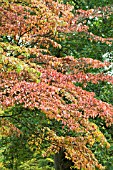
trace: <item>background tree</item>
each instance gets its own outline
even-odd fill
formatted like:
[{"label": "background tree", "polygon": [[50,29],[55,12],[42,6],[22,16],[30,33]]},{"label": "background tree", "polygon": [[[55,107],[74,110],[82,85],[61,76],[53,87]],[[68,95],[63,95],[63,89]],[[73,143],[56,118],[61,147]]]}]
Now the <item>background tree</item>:
[{"label": "background tree", "polygon": [[[94,18],[99,17],[99,22],[103,19],[110,19],[112,15],[112,7],[100,8],[96,8],[93,10],[79,10],[71,12],[74,8],[68,4],[64,5],[63,3],[50,0],[41,1],[21,1],[11,0],[9,1],[2,1],[0,9],[0,42],[0,67],[1,71],[0,76],[0,84],[1,118],[2,143],[5,148],[4,152],[5,160],[4,166],[9,169],[26,169],[26,162],[34,168],[33,166],[39,163],[36,158],[39,158],[40,154],[44,156],[55,155],[55,168],[63,170],[72,168],[83,169],[103,169],[106,164],[106,159],[104,163],[98,155],[98,153],[105,154],[105,152],[101,152],[102,149],[108,149],[112,140],[112,134],[109,127],[113,122],[113,115],[112,96],[107,98],[103,97],[109,95],[108,90],[106,93],[105,89],[96,90],[96,84],[100,83],[103,88],[104,81],[105,83],[104,87],[112,89],[113,77],[102,72],[104,67],[112,64],[108,62],[102,62],[93,58],[86,58],[80,54],[80,50],[73,52],[74,48],[73,44],[79,42],[73,39],[72,44],[67,48],[67,39],[70,39],[69,44],[71,41],[74,34],[83,38],[87,35],[88,43],[91,41],[103,43],[107,47],[105,44],[112,46],[112,40],[111,36],[107,37],[103,37],[90,32],[88,21],[90,17]],[[109,158],[111,154],[111,147],[107,156],[110,165],[111,161]],[[66,49],[73,49],[68,52],[60,47],[64,44]],[[48,162],[53,165],[51,157]],[[70,56],[67,55],[74,55],[74,58]],[[105,17],[103,16],[103,12],[105,12]],[[99,16],[98,15],[98,10],[100,10]],[[53,48],[61,48],[56,50]],[[18,144],[18,148],[14,147]],[[15,155],[11,153],[15,151]],[[24,151],[26,154],[22,156]],[[36,169],[41,168],[37,166]]]}]

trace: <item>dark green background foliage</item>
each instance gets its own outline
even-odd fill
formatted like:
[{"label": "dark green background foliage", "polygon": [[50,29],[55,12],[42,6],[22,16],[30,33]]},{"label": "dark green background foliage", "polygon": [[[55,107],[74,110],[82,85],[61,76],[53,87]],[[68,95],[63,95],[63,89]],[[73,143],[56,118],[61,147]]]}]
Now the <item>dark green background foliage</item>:
[{"label": "dark green background foliage", "polygon": [[75,9],[81,9],[79,8],[84,9],[90,8],[88,9],[99,7],[99,6],[102,7],[109,5],[113,4],[112,3],[112,1],[110,0],[63,0],[63,1],[65,4],[68,3],[74,6]]}]

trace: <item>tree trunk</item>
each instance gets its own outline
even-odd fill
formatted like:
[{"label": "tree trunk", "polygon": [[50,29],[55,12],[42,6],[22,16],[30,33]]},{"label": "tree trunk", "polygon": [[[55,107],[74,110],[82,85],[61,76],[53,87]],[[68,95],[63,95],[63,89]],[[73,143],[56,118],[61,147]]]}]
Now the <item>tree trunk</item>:
[{"label": "tree trunk", "polygon": [[65,158],[65,154],[63,149],[61,149],[58,154],[57,152],[54,156],[54,162],[55,170],[70,170],[70,166],[74,165],[73,164],[72,161],[68,160]]}]

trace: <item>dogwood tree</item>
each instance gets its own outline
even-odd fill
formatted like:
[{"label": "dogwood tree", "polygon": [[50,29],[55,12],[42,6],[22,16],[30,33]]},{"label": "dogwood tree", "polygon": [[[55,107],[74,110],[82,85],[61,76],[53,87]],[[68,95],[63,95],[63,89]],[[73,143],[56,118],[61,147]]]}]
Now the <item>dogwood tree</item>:
[{"label": "dogwood tree", "polygon": [[[86,20],[90,17],[103,17],[103,12],[106,13],[104,17],[109,18],[112,13],[112,7],[108,7],[85,10],[80,9],[73,13],[73,6],[68,4],[64,4],[60,1],[48,0],[18,0],[2,0],[0,3],[0,108],[1,128],[2,136],[8,137],[10,136],[14,136],[20,140],[26,132],[28,133],[27,140],[29,147],[39,150],[44,149],[43,156],[55,155],[55,170],[59,169],[63,170],[72,168],[92,170],[97,168],[100,169],[105,169],[98,161],[91,149],[96,142],[100,147],[109,149],[110,145],[98,126],[92,120],[98,118],[105,122],[107,128],[113,124],[113,105],[98,99],[97,99],[94,92],[90,92],[84,89],[86,88],[88,83],[98,84],[100,82],[108,82],[109,84],[113,84],[113,77],[102,72],[95,74],[87,71],[91,69],[101,69],[110,65],[111,63],[106,61],[102,62],[98,60],[89,58],[75,58],[71,56],[62,57],[58,56],[56,57],[52,55],[54,48],[58,49],[62,49],[60,42],[64,41],[68,33],[79,32],[83,32],[88,36],[89,40],[104,43],[110,45],[112,44],[113,38],[111,37],[104,38],[100,36],[95,35],[89,31],[89,28],[86,24]],[[81,83],[81,87],[77,85]],[[63,157],[65,160],[63,163]],[[27,129],[26,131],[23,127]]]}]

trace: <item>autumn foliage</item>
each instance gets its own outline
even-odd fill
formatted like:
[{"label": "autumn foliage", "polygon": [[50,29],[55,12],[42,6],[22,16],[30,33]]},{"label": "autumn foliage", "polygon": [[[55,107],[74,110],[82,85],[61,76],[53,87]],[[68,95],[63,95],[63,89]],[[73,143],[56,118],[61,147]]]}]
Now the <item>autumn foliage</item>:
[{"label": "autumn foliage", "polygon": [[[52,55],[49,48],[62,48],[59,42],[65,40],[65,34],[73,31],[80,32],[84,32],[89,36],[89,40],[94,41],[100,41],[103,43],[112,44],[113,38],[103,38],[95,35],[89,32],[85,21],[89,17],[101,16],[103,11],[105,12],[107,18],[111,15],[112,11],[110,7],[100,8],[101,13],[98,13],[98,9],[92,10],[77,10],[75,14],[72,13],[73,8],[70,4],[65,5],[57,1],[51,0],[23,0],[25,1],[12,0],[6,1],[2,0],[0,3],[0,104],[1,110],[0,117],[2,118],[1,123],[1,127],[2,135],[9,136],[16,132],[17,137],[22,136],[22,131],[10,122],[11,111],[8,115],[5,111],[15,106],[16,107],[21,106],[32,111],[37,110],[44,113],[50,121],[55,120],[62,125],[62,130],[64,135],[57,135],[55,127],[49,127],[49,123],[47,121],[47,127],[40,127],[42,131],[38,134],[41,141],[39,144],[40,146],[45,140],[50,144],[46,150],[44,156],[57,153],[63,148],[65,153],[65,157],[73,162],[74,168],[90,170],[97,168],[101,169],[105,168],[98,162],[90,148],[94,145],[95,142],[99,142],[102,147],[110,148],[110,145],[96,124],[90,121],[90,117],[94,119],[97,117],[105,121],[107,127],[113,125],[113,106],[96,98],[94,92],[89,92],[85,90],[88,82],[91,82],[97,84],[104,81],[113,84],[113,76],[102,73],[94,74],[87,71],[89,69],[100,69],[111,64],[108,62],[103,62],[89,58],[80,58],[76,59],[70,55],[63,58],[58,58]],[[69,133],[71,131],[76,133],[76,136],[66,135],[65,134],[65,127]],[[37,132],[35,136],[29,138],[31,144],[36,136],[37,140]],[[76,83],[81,83],[82,87],[76,85]],[[46,140],[43,136],[43,133],[46,137]],[[59,33],[64,33],[64,37],[63,35]],[[41,148],[38,145],[37,148]]]}]

